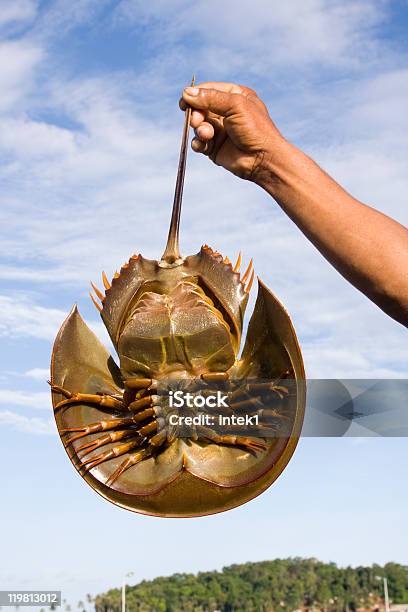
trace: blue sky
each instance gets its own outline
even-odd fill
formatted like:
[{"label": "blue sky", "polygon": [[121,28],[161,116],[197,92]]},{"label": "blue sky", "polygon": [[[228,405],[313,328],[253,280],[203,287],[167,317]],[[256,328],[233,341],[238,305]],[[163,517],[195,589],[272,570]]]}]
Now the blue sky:
[{"label": "blue sky", "polygon": [[[250,504],[223,515],[195,520],[162,520],[125,513],[100,499],[75,474],[55,433],[46,380],[53,337],[74,302],[101,339],[108,340],[88,295],[89,281],[99,279],[102,268],[110,275],[135,251],[156,259],[163,251],[172,201],[182,121],[177,102],[182,88],[195,72],[199,80],[231,80],[256,88],[281,130],[359,198],[407,224],[408,91],[407,2],[379,0],[309,0],[274,3],[263,0],[188,2],[176,0],[77,0],[2,0],[0,14],[0,340],[0,417],[2,494],[0,583],[6,588],[61,588],[71,601],[118,584],[124,571],[135,571],[134,580],[179,571],[219,568],[228,563],[300,555],[351,564],[407,560],[406,510],[407,445],[405,439],[303,439],[289,467],[272,489]],[[232,259],[241,248],[247,258],[253,256],[257,274],[277,293],[293,316],[310,378],[403,378],[408,361],[406,332],[339,277],[264,192],[210,164],[203,156],[189,155],[180,243],[183,254],[194,253],[205,242]]]}]

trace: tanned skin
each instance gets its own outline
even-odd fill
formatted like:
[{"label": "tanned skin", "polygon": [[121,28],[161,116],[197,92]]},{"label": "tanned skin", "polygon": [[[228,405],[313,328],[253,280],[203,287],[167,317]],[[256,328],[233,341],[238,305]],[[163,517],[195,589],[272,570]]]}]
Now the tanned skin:
[{"label": "tanned skin", "polygon": [[403,325],[408,326],[408,229],[389,217],[355,199],[310,158],[284,138],[271,119],[265,105],[252,89],[231,83],[207,82],[184,90],[179,105],[184,110],[188,103],[193,109],[191,122],[196,131],[192,144],[193,151],[205,154],[214,162],[241,178],[252,181],[267,191],[330,263],[351,283],[390,316]]}]

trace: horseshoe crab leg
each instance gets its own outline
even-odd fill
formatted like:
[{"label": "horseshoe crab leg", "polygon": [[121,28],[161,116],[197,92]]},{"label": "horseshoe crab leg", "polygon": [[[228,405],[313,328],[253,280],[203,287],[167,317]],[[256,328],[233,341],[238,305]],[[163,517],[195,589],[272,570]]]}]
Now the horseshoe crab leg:
[{"label": "horseshoe crab leg", "polygon": [[283,395],[287,395],[290,391],[284,386],[279,384],[289,375],[289,371],[287,370],[277,378],[269,382],[249,382],[240,386],[234,391],[231,394],[231,398],[234,399],[246,393],[269,391],[275,392],[283,400]]},{"label": "horseshoe crab leg", "polygon": [[125,388],[134,389],[156,388],[158,382],[153,379],[149,378],[139,378],[129,378],[124,381]]},{"label": "horseshoe crab leg", "polygon": [[84,451],[81,456],[81,458],[100,447],[110,443],[113,443],[135,435],[135,430],[118,430],[120,431],[115,431],[100,437],[90,442],[83,444],[76,449],[79,455],[80,451]]},{"label": "horseshoe crab leg", "polygon": [[67,428],[61,430],[61,434],[72,433],[77,433],[77,435],[73,436],[66,442],[66,446],[81,438],[94,433],[98,433],[102,431],[106,431],[113,430],[119,427],[127,427],[135,424],[135,416],[128,417],[109,420],[100,421],[92,423],[87,426]]},{"label": "horseshoe crab leg", "polygon": [[[134,432],[139,437],[127,443],[121,444],[107,451],[89,459],[83,462],[83,466],[85,467],[85,471],[89,471],[98,465],[104,462],[118,457],[141,445],[146,442],[155,446],[160,446],[159,442],[164,443],[166,436],[162,429],[158,434],[157,432],[159,427],[158,420],[156,420]],[[134,465],[151,454],[151,449],[146,448],[138,452],[130,455],[130,457],[112,474],[107,483],[113,483],[125,470]],[[153,433],[156,433],[149,441],[148,436]]]},{"label": "horseshoe crab leg", "polygon": [[225,381],[229,379],[229,376],[227,372],[209,372],[211,373],[206,373],[201,375],[202,380],[203,380],[207,382],[218,382]]},{"label": "horseshoe crab leg", "polygon": [[[149,378],[144,378],[136,377],[124,380],[125,390],[123,396],[124,403],[130,411],[135,411],[150,404],[145,398],[152,398],[150,403],[154,403],[153,395],[150,393],[157,389],[157,380]],[[143,399],[144,401],[138,404],[137,401]]]},{"label": "horseshoe crab leg", "polygon": [[62,394],[66,399],[61,401],[55,406],[54,410],[56,410],[69,405],[80,403],[88,403],[100,405],[109,408],[123,408],[123,404],[122,401],[115,398],[110,395],[104,394],[99,395],[95,394],[77,393],[73,393],[59,386],[49,383],[53,392]]},{"label": "horseshoe crab leg", "polygon": [[147,395],[147,396],[132,402],[128,405],[128,410],[132,412],[137,412],[141,410],[141,409],[151,405],[156,401],[157,401],[157,396]]},{"label": "horseshoe crab leg", "polygon": [[157,419],[153,421],[152,421],[148,424],[142,427],[138,430],[141,435],[145,437],[158,432],[159,427],[158,425],[158,421]]},{"label": "horseshoe crab leg", "polygon": [[87,426],[76,427],[61,429],[61,434],[72,433],[77,433],[77,435],[73,436],[66,442],[66,446],[67,446],[76,440],[86,436],[90,434],[108,430],[112,430],[124,425],[125,426],[132,421],[132,417],[126,417],[128,418],[107,420],[92,423]]},{"label": "horseshoe crab leg", "polygon": [[117,469],[107,480],[105,484],[108,486],[110,486],[129,468],[147,458],[151,455],[151,451],[148,449],[144,449],[140,451],[132,454],[117,468]]},{"label": "horseshoe crab leg", "polygon": [[93,457],[82,462],[84,469],[85,472],[90,470],[99,465],[105,461],[113,459],[118,457],[132,450],[137,446],[141,445],[142,441],[138,438],[119,445],[94,457]]},{"label": "horseshoe crab leg", "polygon": [[153,446],[155,447],[159,447],[163,445],[166,441],[168,437],[168,435],[165,429],[163,429],[149,439],[149,443]]},{"label": "horseshoe crab leg", "polygon": [[214,443],[226,445],[241,446],[249,450],[259,451],[266,450],[267,446],[263,442],[247,437],[238,436],[232,435],[220,435],[208,428],[202,427],[197,427],[197,432],[200,438],[207,439]]}]

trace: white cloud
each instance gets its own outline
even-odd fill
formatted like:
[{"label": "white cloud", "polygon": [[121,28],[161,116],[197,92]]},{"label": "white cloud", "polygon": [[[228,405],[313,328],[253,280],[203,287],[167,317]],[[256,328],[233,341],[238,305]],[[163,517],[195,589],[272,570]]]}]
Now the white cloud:
[{"label": "white cloud", "polygon": [[27,42],[19,40],[20,41],[8,41],[0,42],[0,88],[1,92],[0,103],[0,112],[11,109],[15,110],[20,108],[20,104],[30,90],[33,83],[33,71],[43,57],[43,52],[40,46]]},{"label": "white cloud", "polygon": [[[120,84],[111,79],[108,87],[103,80],[55,83],[51,93],[54,106],[62,110],[83,129],[76,132],[21,118],[5,119],[3,134],[0,138],[0,151],[9,163],[0,169],[9,193],[2,193],[2,218],[9,231],[0,246],[5,256],[20,260],[18,267],[8,264],[0,268],[0,275],[8,279],[46,280],[51,272],[54,282],[78,280],[84,284],[100,275],[101,265],[121,266],[136,249],[146,253],[153,248],[152,240],[160,231],[164,240],[174,181],[174,173],[180,130],[164,126],[161,134],[157,122],[140,118],[129,110],[130,103]],[[44,265],[28,268],[27,263],[33,257]],[[140,211],[142,215],[136,224],[128,221]],[[152,171],[152,158],[156,162],[159,173]],[[61,235],[65,241],[61,250]],[[108,259],[106,244],[110,245]],[[26,213],[30,201],[30,214]],[[120,235],[121,241],[114,239]]]},{"label": "white cloud", "polygon": [[30,268],[24,267],[24,263],[22,261],[20,265],[0,265],[0,278],[4,280],[32,282],[32,283],[43,282],[48,282],[55,283],[57,278],[58,283],[76,284],[78,280],[78,270],[74,268],[70,270],[66,265],[58,268],[54,267],[48,267],[44,269],[36,268]]},{"label": "white cloud", "polygon": [[32,368],[24,373],[25,376],[34,380],[42,382],[48,379],[49,379],[50,373],[50,372],[49,368]]},{"label": "white cloud", "polygon": [[2,0],[0,15],[0,27],[18,22],[25,22],[34,18],[37,11],[37,2],[33,0]]},{"label": "white cloud", "polygon": [[75,0],[75,3],[68,0],[53,0],[42,12],[36,26],[35,30],[36,36],[42,39],[55,38],[60,39],[68,33],[72,29],[85,23],[92,23],[99,13],[104,11],[106,6],[112,0]]},{"label": "white cloud", "polygon": [[72,131],[42,122],[36,121],[31,121],[25,118],[20,119],[6,118],[0,121],[0,146],[6,154],[18,156],[23,164],[30,160],[34,160],[39,158],[45,161],[51,158],[54,160],[63,157],[68,157],[75,153],[75,135]]},{"label": "white cloud", "polygon": [[[408,67],[392,69],[378,73],[358,86],[355,97],[358,98],[358,105],[352,110],[350,119],[355,126],[359,128],[359,135],[368,130],[372,130],[375,126],[380,130],[382,137],[386,136],[401,139],[408,128],[408,119],[406,111],[406,104],[408,96]],[[378,137],[378,132],[374,132],[374,136]]]},{"label": "white cloud", "polygon": [[[13,338],[24,337],[28,337],[50,341],[54,340],[57,333],[62,323],[68,315],[68,313],[56,308],[49,308],[39,305],[30,298],[22,294],[15,294],[11,296],[0,295],[0,309],[1,313],[0,330],[0,336]],[[106,330],[102,321],[87,321],[88,325],[106,345],[109,341]]]},{"label": "white cloud", "polygon": [[36,304],[26,297],[22,295],[11,296],[3,295],[0,298],[0,308],[2,315],[0,323],[0,335],[13,337],[26,336],[48,340],[52,340],[55,336],[66,315],[63,311],[57,309],[47,308]]},{"label": "white cloud", "polygon": [[3,404],[15,406],[22,406],[27,408],[31,408],[43,410],[50,410],[51,406],[50,392],[38,392],[4,389],[0,389],[0,404]]},{"label": "white cloud", "polygon": [[166,41],[174,45],[182,40],[184,36],[197,36],[200,53],[195,53],[195,60],[205,58],[206,68],[215,69],[220,67],[227,73],[238,69],[261,74],[270,66],[304,64],[316,62],[322,65],[347,65],[348,69],[364,60],[371,60],[376,47],[370,37],[366,35],[384,16],[385,3],[381,1],[365,0],[330,1],[326,0],[304,0],[300,2],[272,3],[267,0],[245,0],[238,3],[233,0],[211,0],[205,3],[166,2],[157,0],[147,3],[137,0],[122,0],[116,11],[116,23],[128,25],[130,21],[138,25],[143,24],[155,27],[161,44]]},{"label": "white cloud", "polygon": [[13,429],[24,433],[54,435],[56,434],[56,426],[52,419],[46,420],[35,417],[29,417],[7,410],[2,410],[0,413],[0,427],[5,426],[11,427]]}]

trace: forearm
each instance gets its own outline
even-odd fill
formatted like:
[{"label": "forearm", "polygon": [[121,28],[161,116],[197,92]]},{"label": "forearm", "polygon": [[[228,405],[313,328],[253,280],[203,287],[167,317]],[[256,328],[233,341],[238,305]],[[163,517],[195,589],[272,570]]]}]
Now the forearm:
[{"label": "forearm", "polygon": [[256,180],[277,202],[333,266],[348,280],[388,314],[403,324],[408,326],[408,230],[392,219],[356,200],[342,188],[314,162],[295,147],[282,139],[277,149],[275,144],[273,155],[266,155],[256,174]]}]

